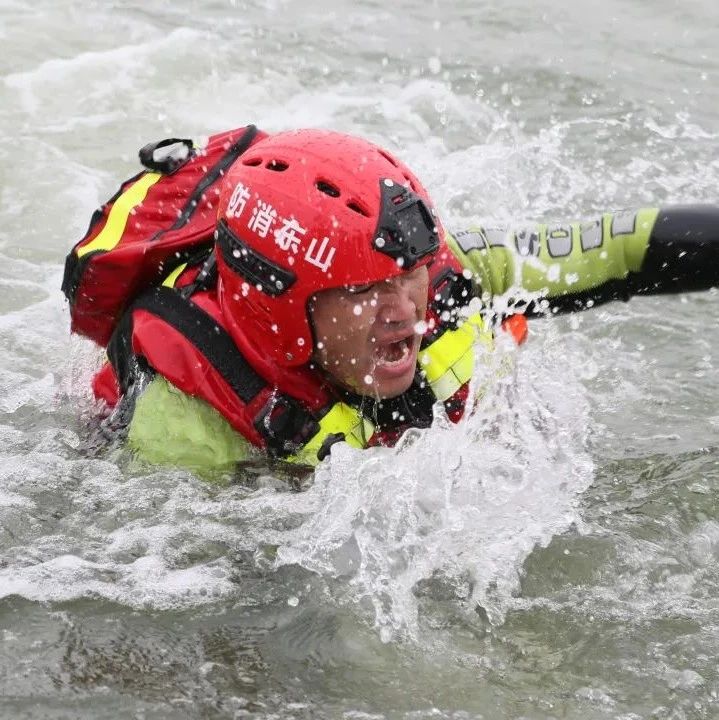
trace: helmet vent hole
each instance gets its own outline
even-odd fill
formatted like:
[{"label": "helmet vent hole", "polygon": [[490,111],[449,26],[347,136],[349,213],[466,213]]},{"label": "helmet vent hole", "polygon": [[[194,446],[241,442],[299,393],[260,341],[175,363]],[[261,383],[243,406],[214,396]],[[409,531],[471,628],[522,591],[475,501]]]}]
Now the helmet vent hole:
[{"label": "helmet vent hole", "polygon": [[347,202],[347,207],[357,213],[365,217],[369,217],[369,213],[356,201],[352,200]]},{"label": "helmet vent hole", "polygon": [[258,166],[262,164],[262,159],[258,157],[254,157],[252,158],[247,158],[242,161],[243,165],[248,166]]},{"label": "helmet vent hole", "polygon": [[288,163],[280,160],[271,160],[266,164],[266,168],[274,171],[281,172],[285,170],[289,167]]},{"label": "helmet vent hole", "polygon": [[387,152],[381,149],[379,149],[380,154],[386,159],[394,166],[399,167],[398,163],[394,157],[393,157]]},{"label": "helmet vent hole", "polygon": [[336,198],[340,196],[340,190],[335,186],[323,180],[318,180],[315,184],[318,190],[332,197]]}]

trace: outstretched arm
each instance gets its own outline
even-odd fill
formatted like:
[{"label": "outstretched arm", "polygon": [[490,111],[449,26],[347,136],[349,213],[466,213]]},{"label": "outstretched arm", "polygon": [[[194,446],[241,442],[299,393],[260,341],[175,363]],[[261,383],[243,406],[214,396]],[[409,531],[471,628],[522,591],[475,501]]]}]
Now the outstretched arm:
[{"label": "outstretched arm", "polygon": [[473,272],[477,294],[489,299],[517,287],[536,295],[527,308],[529,315],[540,312],[539,300],[543,300],[542,307],[562,311],[576,311],[610,300],[627,299],[633,295],[668,293],[707,289],[719,284],[719,205],[693,205],[642,209],[637,211],[604,215],[596,221],[506,230],[478,228],[448,237],[448,243],[463,265]]}]

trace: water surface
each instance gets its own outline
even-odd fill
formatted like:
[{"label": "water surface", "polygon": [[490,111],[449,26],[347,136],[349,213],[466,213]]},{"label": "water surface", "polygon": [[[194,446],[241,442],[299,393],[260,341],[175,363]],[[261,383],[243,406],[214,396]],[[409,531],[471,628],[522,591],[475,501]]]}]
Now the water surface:
[{"label": "water surface", "polygon": [[[297,2],[288,0],[87,3],[7,0],[0,5],[0,543],[0,716],[11,718],[442,718],[698,719],[718,716],[719,413],[716,403],[719,299],[716,292],[610,304],[578,316],[536,321],[526,347],[501,351],[478,380],[490,386],[483,409],[458,428],[441,423],[396,450],[339,451],[299,494],[268,468],[245,469],[230,486],[207,483],[187,472],[138,465],[120,449],[87,447],[88,427],[95,412],[87,383],[102,353],[68,332],[69,316],[59,291],[64,255],[84,231],[90,214],[137,167],[136,150],[151,139],[204,135],[252,121],[269,130],[311,125],[358,133],[390,147],[418,172],[450,225],[588,218],[604,210],[677,202],[716,202],[719,183],[719,9],[710,1],[506,2]],[[514,368],[507,376],[493,372],[504,361]]]}]

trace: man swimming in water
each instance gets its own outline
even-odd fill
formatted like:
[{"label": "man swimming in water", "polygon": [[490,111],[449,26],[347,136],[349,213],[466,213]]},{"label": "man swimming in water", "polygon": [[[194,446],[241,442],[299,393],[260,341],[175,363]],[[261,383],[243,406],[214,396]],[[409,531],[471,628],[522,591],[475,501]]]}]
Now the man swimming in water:
[{"label": "man swimming in water", "polygon": [[[110,362],[95,381],[96,394],[119,407],[128,427],[128,443],[143,459],[192,467],[226,467],[247,457],[253,445],[289,462],[316,465],[341,441],[358,448],[393,443],[406,428],[431,425],[435,403],[441,402],[454,422],[465,412],[477,341],[489,342],[502,327],[521,341],[526,333],[525,318],[554,311],[572,311],[635,295],[707,289],[719,280],[719,207],[711,206],[656,208],[606,215],[593,222],[543,226],[514,231],[479,228],[453,235],[446,231],[426,190],[408,167],[384,149],[359,138],[326,131],[300,130],[268,136],[255,143],[234,162],[222,181],[213,254],[202,262],[182,266],[160,286],[143,295],[125,314],[109,345]],[[526,298],[511,314],[492,322],[492,299],[514,290]]]}]

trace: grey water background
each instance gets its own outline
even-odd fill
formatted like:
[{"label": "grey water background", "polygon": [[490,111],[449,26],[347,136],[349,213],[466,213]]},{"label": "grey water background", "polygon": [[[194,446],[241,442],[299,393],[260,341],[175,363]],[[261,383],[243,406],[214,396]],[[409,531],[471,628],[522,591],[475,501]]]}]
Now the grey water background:
[{"label": "grey water background", "polygon": [[719,717],[719,514],[718,293],[640,299],[535,323],[523,349],[501,348],[479,381],[489,387],[481,410],[458,428],[440,422],[394,451],[337,452],[300,494],[266,468],[247,469],[230,485],[208,483],[187,472],[140,466],[119,449],[88,450],[87,437],[94,411],[87,383],[102,353],[68,332],[69,317],[59,290],[64,256],[86,227],[91,211],[137,168],[136,150],[150,139],[203,135],[252,121],[269,130],[316,125],[362,134],[392,148],[421,175],[450,227],[591,217],[605,210],[675,202],[717,202],[719,179],[719,8],[710,0],[573,2],[297,2],[288,0],[93,3],[0,1],[0,659],[0,718],[452,718],[698,719]]}]

